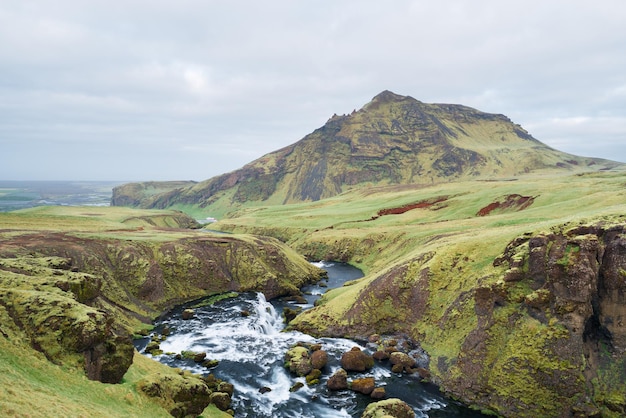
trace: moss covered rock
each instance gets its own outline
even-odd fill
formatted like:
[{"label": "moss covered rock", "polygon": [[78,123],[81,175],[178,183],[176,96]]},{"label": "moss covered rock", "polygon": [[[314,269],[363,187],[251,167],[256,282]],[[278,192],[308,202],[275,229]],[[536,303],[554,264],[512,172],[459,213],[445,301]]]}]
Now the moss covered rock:
[{"label": "moss covered rock", "polygon": [[385,417],[400,418],[414,418],[415,414],[411,407],[403,401],[395,398],[385,400],[371,403],[366,408],[364,412],[361,416],[361,418],[381,418]]},{"label": "moss covered rock", "polygon": [[341,362],[341,367],[347,371],[351,371],[362,372],[371,369],[374,365],[374,361],[373,357],[364,352],[358,347],[353,347],[350,351],[346,352],[342,355]]},{"label": "moss covered rock", "polygon": [[171,413],[174,417],[185,417],[191,415],[199,415],[211,402],[211,397],[213,394],[206,384],[201,378],[185,373],[168,375],[158,373],[147,376],[137,384],[137,389],[152,398],[153,398]]},{"label": "moss covered rock", "polygon": [[285,355],[285,367],[298,376],[305,376],[310,373],[313,369],[311,362],[311,356],[310,349],[302,345],[296,345],[288,350]]}]

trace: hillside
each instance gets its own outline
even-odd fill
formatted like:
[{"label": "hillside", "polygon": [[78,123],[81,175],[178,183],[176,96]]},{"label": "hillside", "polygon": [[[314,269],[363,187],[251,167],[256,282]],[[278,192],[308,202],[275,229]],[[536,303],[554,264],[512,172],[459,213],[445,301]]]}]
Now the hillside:
[{"label": "hillside", "polygon": [[459,181],[431,186],[395,185],[356,190],[315,202],[245,209],[210,226],[225,231],[254,233],[275,236],[309,258],[346,261],[359,267],[366,273],[365,277],[327,292],[315,308],[300,314],[289,324],[292,328],[317,335],[367,339],[369,335],[408,335],[430,354],[430,377],[443,391],[469,405],[507,417],[623,417],[626,412],[626,347],[624,285],[626,242],[626,196],[623,189],[626,179],[623,169],[593,173],[526,176],[514,181]]},{"label": "hillside", "polygon": [[334,196],[348,190],[360,187],[393,184],[420,184],[425,185],[469,179],[503,179],[531,173],[596,171],[620,165],[606,160],[579,157],[555,150],[538,141],[522,128],[502,115],[484,113],[466,106],[447,104],[425,104],[411,97],[384,91],[359,110],[347,115],[331,117],[325,125],[291,145],[266,155],[232,172],[195,184],[184,184],[179,188],[166,183],[164,192],[154,193],[158,183],[127,184],[114,189],[112,204],[156,208],[175,208],[217,216],[242,206],[279,204],[314,201]]},{"label": "hillside", "polygon": [[155,317],[180,303],[228,291],[261,291],[269,298],[287,294],[299,294],[299,287],[321,278],[322,272],[285,245],[272,238],[241,235],[235,236],[199,231],[196,221],[178,211],[149,211],[126,208],[49,206],[0,213],[0,410],[3,416],[60,417],[75,416],[112,417],[187,415],[213,417],[231,416],[208,404],[217,382],[166,367],[137,354],[131,340],[131,334],[147,334]]}]

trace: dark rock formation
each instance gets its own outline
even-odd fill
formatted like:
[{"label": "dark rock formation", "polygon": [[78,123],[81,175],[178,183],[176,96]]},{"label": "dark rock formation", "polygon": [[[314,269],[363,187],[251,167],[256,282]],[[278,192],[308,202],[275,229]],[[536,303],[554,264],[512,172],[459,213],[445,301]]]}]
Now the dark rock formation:
[{"label": "dark rock formation", "polygon": [[[608,227],[598,224],[590,226],[574,226],[548,234],[522,237],[510,243],[502,256],[495,261],[493,265],[509,267],[501,283],[477,288],[473,296],[478,324],[465,340],[454,370],[458,377],[443,378],[444,388],[456,396],[478,405],[498,405],[498,410],[506,415],[572,416],[576,411],[589,410],[598,411],[598,407],[611,411],[626,411],[626,403],[618,398],[607,399],[606,393],[625,388],[623,373],[626,350],[625,303],[626,229],[623,225]],[[509,337],[503,341],[503,327],[509,328]]]}]

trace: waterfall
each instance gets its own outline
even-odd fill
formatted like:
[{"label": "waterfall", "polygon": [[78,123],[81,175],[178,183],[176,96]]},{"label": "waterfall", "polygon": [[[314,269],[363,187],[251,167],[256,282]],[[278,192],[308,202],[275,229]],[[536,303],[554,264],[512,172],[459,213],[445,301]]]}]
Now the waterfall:
[{"label": "waterfall", "polygon": [[[368,348],[346,339],[325,338],[317,339],[299,332],[285,332],[281,312],[260,293],[243,293],[236,297],[221,300],[211,305],[194,307],[195,314],[192,319],[182,320],[181,311],[188,306],[180,307],[156,325],[157,329],[166,325],[171,332],[160,345],[165,354],[154,357],[160,361],[171,366],[190,370],[199,374],[213,373],[216,377],[231,382],[235,388],[232,405],[237,417],[264,418],[321,418],[340,418],[359,417],[367,404],[372,401],[369,397],[349,391],[332,392],[326,389],[326,382],[329,376],[340,367],[340,359],[343,353],[358,345],[364,350]],[[437,410],[438,417],[479,416],[465,411],[460,412],[458,407],[447,402],[440,394],[427,389],[416,379],[391,373],[387,366],[378,365],[366,375],[375,377],[377,383],[385,387],[390,397],[399,397],[412,405],[417,417],[427,417],[430,410]],[[292,375],[284,366],[284,356],[287,350],[298,342],[319,343],[328,354],[329,360],[319,384],[312,386],[306,385],[304,378]],[[333,265],[321,264],[329,273],[328,287],[341,286],[343,282],[359,277],[360,271],[341,264],[337,270],[332,270]],[[204,352],[207,358],[220,361],[216,368],[209,370],[190,360],[179,360],[175,354],[183,351]],[[306,293],[317,294],[324,292],[322,287],[309,286]],[[304,383],[303,387],[295,391],[290,389],[298,382]],[[278,306],[289,306],[291,302],[281,302]],[[338,270],[341,274],[341,279],[336,277]]]}]

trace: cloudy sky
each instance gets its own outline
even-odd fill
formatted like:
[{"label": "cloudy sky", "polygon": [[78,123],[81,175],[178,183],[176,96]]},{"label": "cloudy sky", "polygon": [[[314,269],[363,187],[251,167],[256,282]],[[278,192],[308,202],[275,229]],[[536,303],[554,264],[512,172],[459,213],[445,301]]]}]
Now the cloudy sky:
[{"label": "cloudy sky", "polygon": [[505,114],[544,143],[569,153],[626,161],[626,3],[622,0],[444,0],[440,1],[378,0],[221,0],[24,0],[0,2],[0,180],[202,180],[238,168],[262,155],[292,143],[324,124],[330,116],[357,110],[381,91],[388,90],[429,103],[460,103],[488,112]]}]

